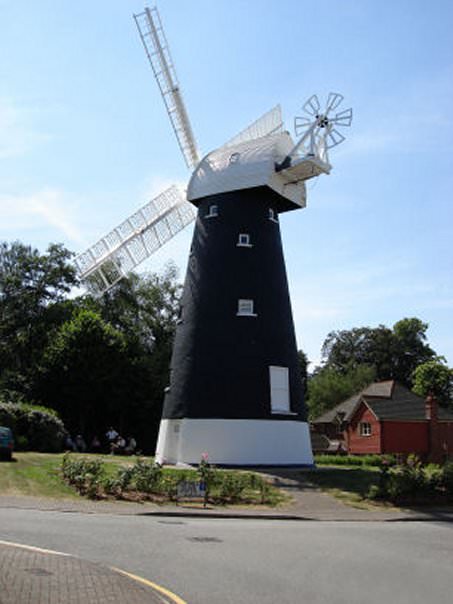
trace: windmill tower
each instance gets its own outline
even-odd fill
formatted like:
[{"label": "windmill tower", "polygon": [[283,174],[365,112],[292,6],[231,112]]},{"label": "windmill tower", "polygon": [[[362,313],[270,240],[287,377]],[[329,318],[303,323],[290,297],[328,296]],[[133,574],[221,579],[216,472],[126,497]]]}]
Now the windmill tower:
[{"label": "windmill tower", "polygon": [[192,171],[186,200],[175,186],[154,199],[75,259],[81,276],[94,293],[103,293],[196,217],[196,221],[171,362],[170,383],[166,391],[156,453],[158,462],[174,464],[197,464],[205,451],[213,463],[221,465],[312,465],[313,459],[298,363],[296,343],[279,224],[279,214],[305,207],[306,196],[305,181],[331,170],[327,151],[345,139],[336,127],[351,125],[351,109],[334,113],[343,99],[340,94],[330,93],[324,110],[314,95],[303,106],[305,116],[295,118],[296,143],[283,127],[280,106],[275,107],[227,143],[200,159],[157,9],[148,9],[134,18],[186,164]]}]

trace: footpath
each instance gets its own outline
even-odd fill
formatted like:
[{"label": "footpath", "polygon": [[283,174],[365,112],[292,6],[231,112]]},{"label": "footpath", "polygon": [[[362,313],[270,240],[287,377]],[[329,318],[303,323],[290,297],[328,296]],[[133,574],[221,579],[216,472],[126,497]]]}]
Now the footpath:
[{"label": "footpath", "polygon": [[[14,508],[94,514],[204,517],[270,520],[357,522],[386,522],[431,521],[453,522],[453,508],[432,508],[406,509],[371,506],[365,509],[347,505],[320,490],[305,480],[301,480],[295,472],[278,470],[267,474],[277,486],[291,496],[291,502],[277,508],[241,506],[204,508],[201,504],[158,505],[150,503],[138,503],[115,501],[66,500],[19,496],[0,496],[0,508]],[[116,570],[71,556],[30,547],[25,547],[0,541],[0,604],[89,604],[110,603],[114,604],[171,603],[184,604],[184,600],[160,587],[137,577],[127,576]]]}]

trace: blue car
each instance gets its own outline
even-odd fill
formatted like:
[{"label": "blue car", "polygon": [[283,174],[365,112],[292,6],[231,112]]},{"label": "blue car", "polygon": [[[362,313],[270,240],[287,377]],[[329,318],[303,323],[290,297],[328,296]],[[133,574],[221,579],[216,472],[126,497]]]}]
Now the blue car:
[{"label": "blue car", "polygon": [[4,458],[9,461],[12,459],[12,455],[14,446],[14,441],[12,432],[10,428],[0,426],[0,457]]}]

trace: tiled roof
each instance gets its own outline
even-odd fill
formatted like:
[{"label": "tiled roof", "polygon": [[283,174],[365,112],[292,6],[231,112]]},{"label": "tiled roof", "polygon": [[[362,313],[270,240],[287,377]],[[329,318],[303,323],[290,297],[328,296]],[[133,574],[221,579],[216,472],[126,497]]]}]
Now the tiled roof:
[{"label": "tiled roof", "polygon": [[[426,420],[425,409],[425,402],[423,398],[412,394],[412,397],[408,397],[404,399],[392,400],[378,400],[365,397],[362,399],[371,409],[378,419],[383,420]],[[448,420],[453,421],[453,412],[439,406],[438,411],[438,420]]]},{"label": "tiled roof", "polygon": [[392,398],[392,394],[394,387],[396,384],[394,380],[387,380],[389,381],[376,382],[371,384],[361,392],[364,396],[384,398],[388,399]]},{"label": "tiled roof", "polygon": [[[378,419],[383,420],[426,420],[424,398],[415,394],[405,387],[393,380],[372,383],[359,393],[349,398],[313,421],[314,424],[321,423],[333,423],[339,413],[344,413],[344,421],[350,420],[359,402],[364,401],[371,409]],[[438,413],[438,419],[453,421],[453,412],[439,406]]]},{"label": "tiled roof", "polygon": [[348,421],[350,418],[360,400],[361,393],[352,396],[332,409],[326,412],[322,415],[314,420],[313,423],[331,423],[335,420],[336,416],[340,413],[344,413],[344,421]]}]

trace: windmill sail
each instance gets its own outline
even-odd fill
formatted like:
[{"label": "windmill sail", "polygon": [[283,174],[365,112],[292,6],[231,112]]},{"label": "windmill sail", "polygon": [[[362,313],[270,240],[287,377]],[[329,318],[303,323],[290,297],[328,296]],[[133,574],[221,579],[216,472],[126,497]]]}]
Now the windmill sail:
[{"label": "windmill sail", "polygon": [[225,147],[233,146],[245,142],[280,132],[283,130],[283,124],[280,104],[276,106],[267,112],[223,145]]},{"label": "windmill sail", "polygon": [[75,262],[80,278],[94,295],[100,295],[109,289],[129,272],[160,248],[165,243],[195,219],[195,208],[184,199],[182,194],[176,186],[172,186],[151,201],[85,251],[75,258]]},{"label": "windmill sail", "polygon": [[150,64],[157,82],[168,114],[180,148],[188,168],[193,169],[199,162],[197,147],[183,99],[171,57],[169,48],[157,8],[146,8],[144,12],[134,16],[137,27]]}]

